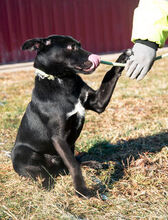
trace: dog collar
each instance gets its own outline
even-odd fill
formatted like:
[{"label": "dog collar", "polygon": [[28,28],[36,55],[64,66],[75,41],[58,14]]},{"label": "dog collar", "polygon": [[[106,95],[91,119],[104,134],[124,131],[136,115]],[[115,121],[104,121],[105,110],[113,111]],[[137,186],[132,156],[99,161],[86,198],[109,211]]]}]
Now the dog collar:
[{"label": "dog collar", "polygon": [[49,80],[55,80],[56,77],[52,75],[47,74],[41,70],[35,68],[35,75],[39,77],[40,79],[44,79],[47,78]]}]

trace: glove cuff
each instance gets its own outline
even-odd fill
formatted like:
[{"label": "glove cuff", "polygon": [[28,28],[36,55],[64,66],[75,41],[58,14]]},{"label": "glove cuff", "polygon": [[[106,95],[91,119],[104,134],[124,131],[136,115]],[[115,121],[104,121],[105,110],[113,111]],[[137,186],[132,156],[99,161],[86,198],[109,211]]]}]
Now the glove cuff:
[{"label": "glove cuff", "polygon": [[140,43],[150,47],[157,51],[157,50],[159,46],[157,43],[146,40],[142,40],[138,39],[139,40],[135,40],[135,43]]}]

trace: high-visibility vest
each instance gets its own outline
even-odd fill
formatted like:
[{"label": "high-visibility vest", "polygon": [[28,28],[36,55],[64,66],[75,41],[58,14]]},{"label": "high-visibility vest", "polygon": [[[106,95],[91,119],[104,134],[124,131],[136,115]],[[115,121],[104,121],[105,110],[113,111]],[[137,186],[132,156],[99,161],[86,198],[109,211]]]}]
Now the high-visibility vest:
[{"label": "high-visibility vest", "polygon": [[134,42],[139,39],[144,40],[148,40],[157,43],[161,48],[165,43],[165,42],[168,37],[168,0],[140,0],[139,3],[138,7],[136,8],[134,12],[133,23],[132,35],[131,40]]}]

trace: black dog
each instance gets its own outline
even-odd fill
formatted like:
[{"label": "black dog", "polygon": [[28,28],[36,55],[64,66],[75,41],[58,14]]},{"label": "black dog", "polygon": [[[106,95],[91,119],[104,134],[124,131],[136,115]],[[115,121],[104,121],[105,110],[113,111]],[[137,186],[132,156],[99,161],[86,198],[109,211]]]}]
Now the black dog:
[{"label": "black dog", "polygon": [[[73,179],[74,185],[78,195],[80,194],[87,195],[88,193],[81,171],[79,162],[75,158],[74,153],[75,143],[83,127],[85,109],[94,111],[100,113],[104,111],[110,100],[117,81],[121,74],[123,67],[114,67],[109,71],[106,74],[99,89],[95,91],[86,84],[77,73],[80,72],[85,74],[92,73],[99,64],[99,57],[88,52],[81,48],[80,43],[71,37],[65,36],[51,36],[46,38],[26,40],[22,48],[24,50],[37,50],[37,55],[35,59],[34,66],[36,70],[35,86],[32,95],[32,99],[28,106],[21,122],[14,147],[12,151],[12,160],[15,171],[20,175],[36,179],[39,175],[44,180],[43,185],[48,186],[51,176],[55,176],[63,167],[67,167]],[[125,63],[128,58],[128,53],[123,53],[116,61]]]}]

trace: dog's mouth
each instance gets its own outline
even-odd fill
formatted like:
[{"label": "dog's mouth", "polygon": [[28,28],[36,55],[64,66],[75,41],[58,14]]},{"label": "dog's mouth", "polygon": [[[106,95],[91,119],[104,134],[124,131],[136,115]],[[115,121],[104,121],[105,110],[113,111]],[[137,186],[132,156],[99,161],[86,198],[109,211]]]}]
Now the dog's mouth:
[{"label": "dog's mouth", "polygon": [[98,55],[92,54],[88,57],[88,61],[85,62],[81,67],[77,66],[76,65],[76,70],[77,68],[80,72],[89,73],[93,72],[99,65],[100,63],[100,57]]}]

